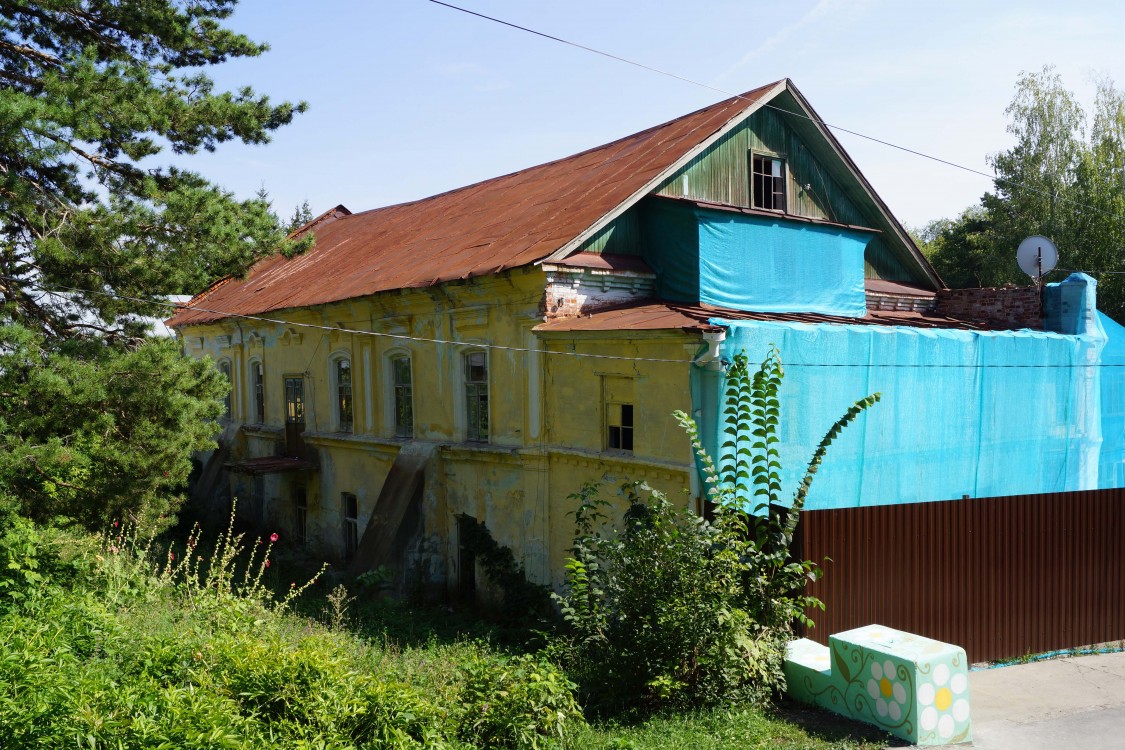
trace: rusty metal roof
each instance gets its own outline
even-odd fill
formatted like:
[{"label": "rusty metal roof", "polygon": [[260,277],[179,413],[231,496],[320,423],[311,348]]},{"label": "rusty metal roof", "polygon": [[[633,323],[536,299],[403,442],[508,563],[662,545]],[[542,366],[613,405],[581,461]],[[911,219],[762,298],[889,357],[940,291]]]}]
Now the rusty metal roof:
[{"label": "rusty metal roof", "polygon": [[692,332],[716,332],[722,328],[707,322],[713,318],[809,323],[854,324],[976,330],[1006,330],[1010,328],[992,322],[968,320],[929,313],[906,311],[869,311],[863,318],[857,318],[810,313],[775,313],[739,311],[706,305],[693,305],[654,300],[644,300],[618,306],[604,308],[581,317],[555,320],[538,325],[532,330],[546,333],[559,332],[604,331],[681,330]]},{"label": "rusty metal roof", "polygon": [[316,236],[314,248],[289,260],[277,254],[258,262],[243,279],[231,279],[212,287],[189,304],[206,310],[180,308],[167,323],[176,327],[215,321],[231,315],[251,315],[281,309],[324,304],[400,288],[423,287],[447,281],[490,274],[542,260],[568,244],[673,166],[677,161],[749,109],[776,86],[776,82],[605,145],[572,156],[417,201],[349,215],[340,212],[329,221],[314,220],[309,228]]},{"label": "rusty metal roof", "polygon": [[882,294],[918,297],[936,297],[936,292],[919,286],[903,282],[899,282],[869,278],[865,280],[865,288],[867,292]]},{"label": "rusty metal roof", "polygon": [[624,272],[654,276],[656,274],[641,256],[603,253],[580,252],[569,256],[561,260],[553,261],[548,264],[562,267],[583,268],[596,271],[617,272]]}]

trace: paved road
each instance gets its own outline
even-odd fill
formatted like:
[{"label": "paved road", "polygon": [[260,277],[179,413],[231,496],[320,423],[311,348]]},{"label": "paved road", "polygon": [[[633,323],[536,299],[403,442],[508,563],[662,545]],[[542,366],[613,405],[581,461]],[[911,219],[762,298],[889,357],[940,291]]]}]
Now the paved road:
[{"label": "paved road", "polygon": [[970,672],[970,690],[973,719],[973,747],[982,750],[1105,750],[1125,749],[1125,652],[1074,657]]}]

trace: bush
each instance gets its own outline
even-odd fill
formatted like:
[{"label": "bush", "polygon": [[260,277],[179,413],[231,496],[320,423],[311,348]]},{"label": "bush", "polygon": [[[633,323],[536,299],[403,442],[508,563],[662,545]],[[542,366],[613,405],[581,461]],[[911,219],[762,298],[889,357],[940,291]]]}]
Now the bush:
[{"label": "bush", "polygon": [[728,701],[758,701],[783,688],[782,662],[794,621],[806,621],[805,608],[824,605],[803,593],[806,579],[820,574],[814,563],[788,559],[802,505],[827,448],[845,426],[880,397],[876,394],[854,404],[821,441],[789,507],[781,502],[776,430],[780,411],[777,395],[782,376],[778,353],[773,350],[754,375],[750,373],[744,353],[736,356],[726,376],[723,456],[718,468],[702,447],[694,422],[681,412],[675,414],[690,437],[711,485],[712,521],[703,520],[640,483],[626,483],[621,490],[627,505],[619,529],[609,525],[609,503],[601,497],[598,485],[588,485],[576,495],[576,534],[564,592],[557,600],[571,632],[559,651],[582,685],[585,699],[597,710],[699,706]]},{"label": "bush", "polygon": [[20,520],[0,531],[0,558],[11,566],[0,571],[0,625],[0,706],[0,746],[50,748],[96,747],[133,748],[327,748],[444,750],[495,747],[533,750],[565,745],[574,729],[583,725],[571,684],[555,666],[537,657],[506,658],[475,642],[403,648],[389,641],[379,645],[288,611],[302,587],[295,585],[277,598],[262,583],[276,539],[252,543],[228,528],[214,546],[202,545],[196,530],[185,543],[164,546],[117,524],[100,540],[88,540]]},{"label": "bush", "polygon": [[540,656],[524,655],[506,662],[479,658],[463,667],[465,681],[461,696],[462,712],[460,737],[477,746],[491,748],[525,748],[532,750],[563,747],[574,729],[583,726],[584,720],[574,696],[575,685],[553,663]]}]

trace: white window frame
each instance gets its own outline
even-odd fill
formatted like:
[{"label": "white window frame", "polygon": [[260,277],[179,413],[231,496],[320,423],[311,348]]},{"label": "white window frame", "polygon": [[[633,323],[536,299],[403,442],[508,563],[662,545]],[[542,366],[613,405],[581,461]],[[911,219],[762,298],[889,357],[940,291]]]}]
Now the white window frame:
[{"label": "white window frame", "polygon": [[[750,158],[750,206],[758,210],[771,211],[782,213],[789,213],[790,192],[789,187],[789,168],[788,159],[783,155],[761,150],[752,150]],[[755,158],[765,159],[773,161],[780,162],[781,167],[782,195],[782,207],[772,207],[758,206],[757,201],[759,195],[755,187],[755,181],[754,162]],[[771,190],[770,193],[772,205],[775,193]],[[771,180],[778,178],[772,175]]]}]

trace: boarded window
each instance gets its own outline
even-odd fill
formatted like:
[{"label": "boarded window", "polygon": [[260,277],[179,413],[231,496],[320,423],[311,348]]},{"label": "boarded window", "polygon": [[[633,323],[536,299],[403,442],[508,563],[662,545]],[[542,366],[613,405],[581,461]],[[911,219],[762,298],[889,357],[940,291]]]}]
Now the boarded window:
[{"label": "boarded window", "polygon": [[353,412],[352,375],[350,360],[343,358],[335,359],[334,374],[336,390],[337,414],[337,425],[340,432],[351,432],[353,428]]},{"label": "boarded window", "polygon": [[343,527],[345,559],[349,563],[354,559],[358,546],[359,539],[358,522],[358,497],[354,494],[344,492],[341,497],[342,501]]},{"label": "boarded window", "polygon": [[487,442],[489,437],[489,414],[487,356],[485,352],[468,352],[464,358],[465,400],[467,424],[467,440],[477,442]]},{"label": "boarded window", "polygon": [[634,395],[633,380],[629,378],[604,376],[603,381],[604,432],[605,440],[604,448],[609,450],[634,451]]},{"label": "boarded window", "polygon": [[394,423],[395,437],[413,437],[413,409],[411,360],[409,356],[399,356],[392,359],[393,390],[394,406]]},{"label": "boarded window", "polygon": [[305,424],[304,378],[298,377],[290,377],[284,379],[285,387],[286,411],[286,422],[294,424]]},{"label": "boarded window", "polygon": [[755,154],[752,157],[752,205],[757,208],[782,211],[786,211],[785,170],[784,160],[779,158]]}]

